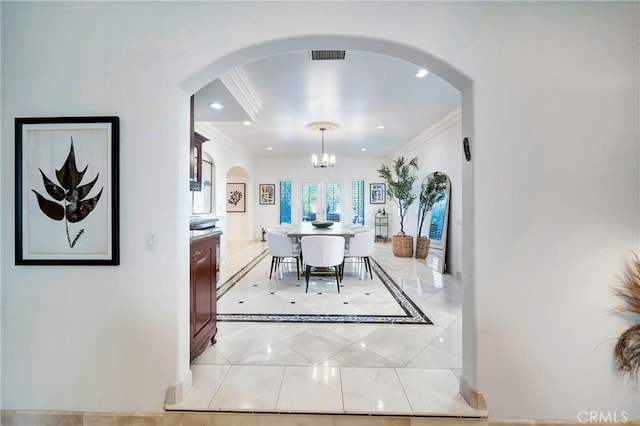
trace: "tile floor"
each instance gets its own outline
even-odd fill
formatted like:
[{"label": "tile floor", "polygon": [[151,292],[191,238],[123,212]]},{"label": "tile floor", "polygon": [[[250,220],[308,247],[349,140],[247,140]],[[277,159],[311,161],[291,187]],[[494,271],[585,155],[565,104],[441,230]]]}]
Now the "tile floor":
[{"label": "tile floor", "polygon": [[[461,284],[454,276],[438,274],[420,261],[410,258],[399,258],[392,256],[390,243],[377,243],[374,258],[435,324],[351,324],[329,323],[219,322],[216,346],[210,346],[192,363],[193,387],[179,404],[165,406],[167,410],[284,413],[311,413],[482,417],[487,413],[469,407],[458,393],[462,365]],[[224,282],[263,251],[267,243],[255,243],[231,250],[222,263],[220,284]],[[251,272],[252,279],[284,292],[286,285],[296,282],[295,264],[269,280],[270,256],[266,256]],[[362,272],[346,269],[345,286],[349,274],[353,280],[370,280]],[[252,300],[251,288],[264,293],[264,288],[248,286],[243,289],[242,299]],[[231,309],[224,300],[227,294],[219,300],[219,308]],[[327,292],[336,291],[334,282],[326,286]],[[311,301],[306,307],[318,308]]]}]

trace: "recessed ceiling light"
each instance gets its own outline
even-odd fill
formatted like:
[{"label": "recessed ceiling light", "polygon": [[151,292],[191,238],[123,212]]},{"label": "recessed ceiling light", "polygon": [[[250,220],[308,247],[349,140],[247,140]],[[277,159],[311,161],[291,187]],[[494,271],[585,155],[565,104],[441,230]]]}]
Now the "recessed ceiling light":
[{"label": "recessed ceiling light", "polygon": [[361,151],[366,151],[367,149],[363,147],[362,149],[361,147]]},{"label": "recessed ceiling light", "polygon": [[423,69],[418,70],[415,75],[416,77],[421,78],[426,77],[429,73],[430,72],[426,69],[422,68]]},{"label": "recessed ceiling light", "polygon": [[385,129],[385,126],[384,125],[381,125],[377,126],[377,129],[381,129],[379,130]]},{"label": "recessed ceiling light", "polygon": [[267,150],[271,150],[274,148],[270,147],[267,147]]},{"label": "recessed ceiling light", "polygon": [[217,102],[212,102],[214,103],[210,103],[209,106],[215,109],[222,109],[223,107],[223,105]]},{"label": "recessed ceiling light", "polygon": [[253,124],[249,121],[244,121],[242,124],[246,126],[249,126]]}]

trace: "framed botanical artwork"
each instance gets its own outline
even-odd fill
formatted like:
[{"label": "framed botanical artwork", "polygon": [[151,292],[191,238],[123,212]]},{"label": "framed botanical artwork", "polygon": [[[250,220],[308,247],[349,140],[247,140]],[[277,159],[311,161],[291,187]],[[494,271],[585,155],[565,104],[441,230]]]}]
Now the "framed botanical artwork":
[{"label": "framed botanical artwork", "polygon": [[15,263],[19,265],[119,265],[119,117],[101,117],[21,118],[15,118]]},{"label": "framed botanical artwork", "polygon": [[370,204],[386,204],[386,183],[371,183],[370,186]]},{"label": "framed botanical artwork", "polygon": [[246,203],[245,185],[244,183],[227,183],[226,202],[227,209],[225,210],[228,212],[246,212],[245,201]]},{"label": "framed botanical artwork", "polygon": [[259,203],[264,205],[275,204],[275,184],[259,184]]}]

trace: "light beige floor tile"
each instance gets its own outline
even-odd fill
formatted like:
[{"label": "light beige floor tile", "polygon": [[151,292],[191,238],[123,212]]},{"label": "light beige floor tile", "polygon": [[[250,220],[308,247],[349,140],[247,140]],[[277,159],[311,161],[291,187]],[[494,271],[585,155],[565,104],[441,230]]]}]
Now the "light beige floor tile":
[{"label": "light beige floor tile", "polygon": [[83,412],[47,411],[20,411],[18,410],[13,413],[13,426],[31,426],[35,425],[42,426],[59,426],[63,425],[68,426],[83,426]]},{"label": "light beige floor tile", "polygon": [[119,413],[85,413],[83,420],[84,421],[83,426],[164,426],[163,414],[155,414],[149,413],[136,415]]},{"label": "light beige floor tile", "polygon": [[258,426],[334,426],[334,420],[332,415],[302,415],[286,414],[282,415],[274,414],[260,414],[258,417]]}]

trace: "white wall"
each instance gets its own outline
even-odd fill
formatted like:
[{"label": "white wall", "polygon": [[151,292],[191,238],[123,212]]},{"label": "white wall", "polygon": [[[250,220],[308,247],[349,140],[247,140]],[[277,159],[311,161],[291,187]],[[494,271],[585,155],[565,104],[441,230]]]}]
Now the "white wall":
[{"label": "white wall", "polygon": [[[195,122],[195,131],[206,137],[210,141],[203,143],[203,150],[213,158],[215,171],[215,184],[213,206],[212,210],[215,217],[219,219],[216,226],[220,227],[223,232],[221,239],[221,259],[227,256],[227,241],[253,239],[253,233],[251,229],[253,218],[250,213],[253,208],[254,202],[250,195],[247,200],[247,213],[226,213],[226,182],[246,183],[247,193],[252,195],[251,178],[253,163],[248,152],[236,144],[211,124],[207,122]],[[233,178],[229,179],[229,172]]]},{"label": "white wall", "polygon": [[[1,232],[2,236],[2,408],[116,411],[160,411],[166,387],[183,379],[188,372],[188,237],[184,231],[189,212],[187,140],[189,93],[179,89],[214,78],[210,71],[236,65],[234,53],[270,41],[314,34],[341,35],[346,44],[365,36],[389,42],[431,65],[429,53],[473,79],[473,104],[473,112],[472,165],[465,165],[465,176],[472,173],[473,203],[473,239],[473,270],[464,277],[475,292],[464,308],[474,310],[471,339],[474,382],[485,394],[493,417],[574,419],[580,410],[627,411],[630,418],[639,419],[638,395],[612,371],[611,352],[614,338],[629,323],[610,312],[618,302],[610,290],[629,250],[640,250],[638,88],[638,2],[517,2],[437,3],[359,2],[181,2],[97,3],[2,2]],[[121,265],[117,267],[16,267],[13,263],[13,117],[104,115],[121,117]],[[158,231],[158,251],[144,251],[144,232],[152,227]],[[444,62],[433,62],[432,70],[447,74]]]},{"label": "white wall", "polygon": [[[424,178],[437,170],[444,173],[449,177],[451,184],[451,189],[447,244],[447,250],[448,273],[455,275],[462,272],[462,162],[464,157],[462,147],[461,109],[458,108],[448,114],[412,141],[400,151],[394,154],[394,158],[402,156],[410,159],[417,156],[419,169],[416,185],[417,192]],[[417,236],[419,205],[419,198],[410,208],[405,220],[405,232],[410,235]],[[429,212],[423,227],[423,233],[428,232]]]}]

